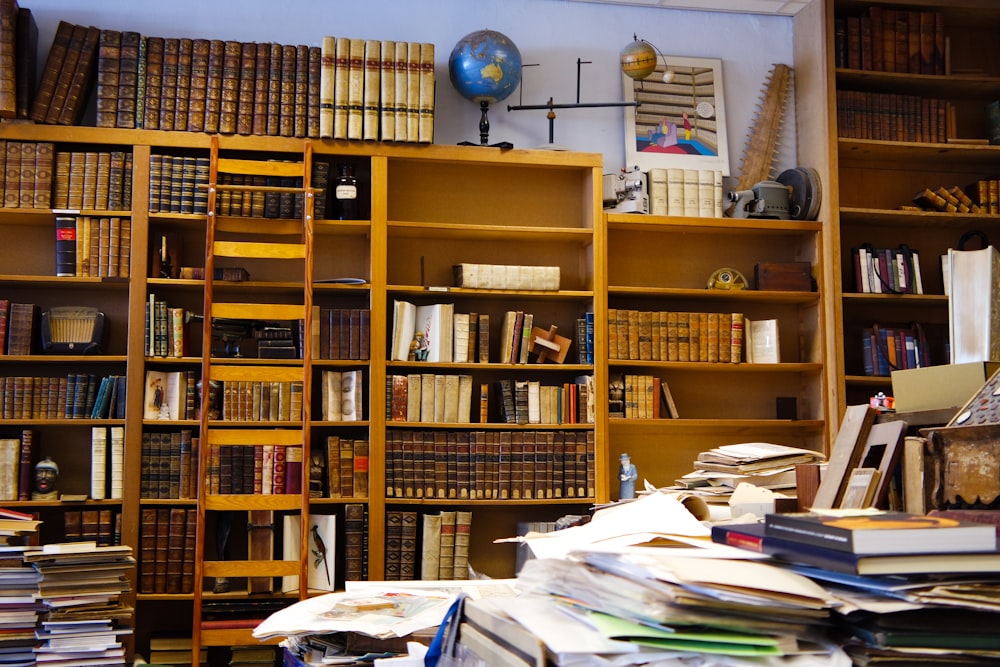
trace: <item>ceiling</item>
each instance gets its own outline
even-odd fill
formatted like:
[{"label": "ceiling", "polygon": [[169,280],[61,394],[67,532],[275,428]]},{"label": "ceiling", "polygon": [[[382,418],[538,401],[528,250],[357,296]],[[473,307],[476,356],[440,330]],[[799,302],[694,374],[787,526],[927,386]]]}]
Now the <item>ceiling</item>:
[{"label": "ceiling", "polygon": [[793,16],[808,5],[814,0],[571,0],[569,1],[583,2],[677,9],[688,9],[708,11],[722,11],[783,16]]}]

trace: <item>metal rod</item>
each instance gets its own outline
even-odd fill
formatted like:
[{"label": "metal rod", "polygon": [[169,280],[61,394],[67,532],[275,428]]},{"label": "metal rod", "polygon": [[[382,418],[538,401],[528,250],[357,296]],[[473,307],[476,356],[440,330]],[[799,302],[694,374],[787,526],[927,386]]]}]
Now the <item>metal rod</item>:
[{"label": "metal rod", "polygon": [[595,102],[593,103],[575,103],[553,104],[527,105],[518,105],[514,106],[508,105],[507,111],[524,110],[558,109],[577,108],[606,107],[624,107],[631,106],[638,107],[640,102]]}]

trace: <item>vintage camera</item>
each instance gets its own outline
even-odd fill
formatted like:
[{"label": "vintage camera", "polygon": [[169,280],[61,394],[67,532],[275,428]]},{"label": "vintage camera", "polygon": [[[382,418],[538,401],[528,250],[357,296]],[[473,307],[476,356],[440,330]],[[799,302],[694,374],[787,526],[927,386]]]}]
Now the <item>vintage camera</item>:
[{"label": "vintage camera", "polygon": [[649,204],[646,183],[646,175],[636,166],[632,171],[628,172],[624,169],[618,174],[604,174],[603,179],[603,206],[604,210],[617,213],[649,213]]}]

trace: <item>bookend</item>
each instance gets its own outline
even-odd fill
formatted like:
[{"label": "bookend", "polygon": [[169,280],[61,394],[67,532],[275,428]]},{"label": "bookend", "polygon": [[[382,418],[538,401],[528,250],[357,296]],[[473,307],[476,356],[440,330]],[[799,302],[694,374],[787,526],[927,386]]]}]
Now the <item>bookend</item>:
[{"label": "bookend", "polygon": [[537,355],[536,362],[543,363],[549,360],[560,364],[564,362],[572,341],[568,338],[557,334],[558,327],[552,324],[547,330],[540,327],[532,327],[531,334],[531,344],[528,351]]}]

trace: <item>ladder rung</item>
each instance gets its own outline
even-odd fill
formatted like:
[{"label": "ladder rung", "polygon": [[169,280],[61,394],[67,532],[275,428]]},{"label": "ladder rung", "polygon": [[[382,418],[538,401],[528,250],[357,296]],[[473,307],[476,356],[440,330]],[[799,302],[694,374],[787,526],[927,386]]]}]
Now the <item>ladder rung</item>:
[{"label": "ladder rung", "polygon": [[219,318],[234,319],[285,320],[300,320],[305,319],[305,305],[297,304],[218,302],[211,304],[210,316]]},{"label": "ladder rung", "polygon": [[218,158],[217,163],[219,173],[250,175],[256,175],[292,177],[303,177],[305,168],[303,162],[294,161],[260,160],[233,158]]},{"label": "ladder rung", "polygon": [[254,242],[234,241],[216,241],[212,247],[214,256],[279,259],[303,259],[306,254],[306,248],[303,243]]},{"label": "ladder rung", "polygon": [[303,369],[298,366],[250,365],[223,365],[213,364],[210,373],[211,380],[232,381],[261,381],[290,382],[303,381]]},{"label": "ladder rung", "polygon": [[300,510],[302,505],[302,496],[298,494],[259,495],[255,494],[234,494],[230,495],[208,495],[204,503],[206,510],[216,511],[233,510],[270,510],[277,511]]},{"label": "ladder rung", "polygon": [[210,428],[201,441],[214,445],[254,445],[259,444],[283,446],[294,446],[303,444],[304,437],[302,429],[265,429],[261,428],[245,429],[228,428],[224,429],[214,429]]},{"label": "ladder rung", "polygon": [[228,561],[205,561],[203,573],[207,577],[250,577],[291,576],[300,574],[300,562],[288,560],[230,560]]}]

